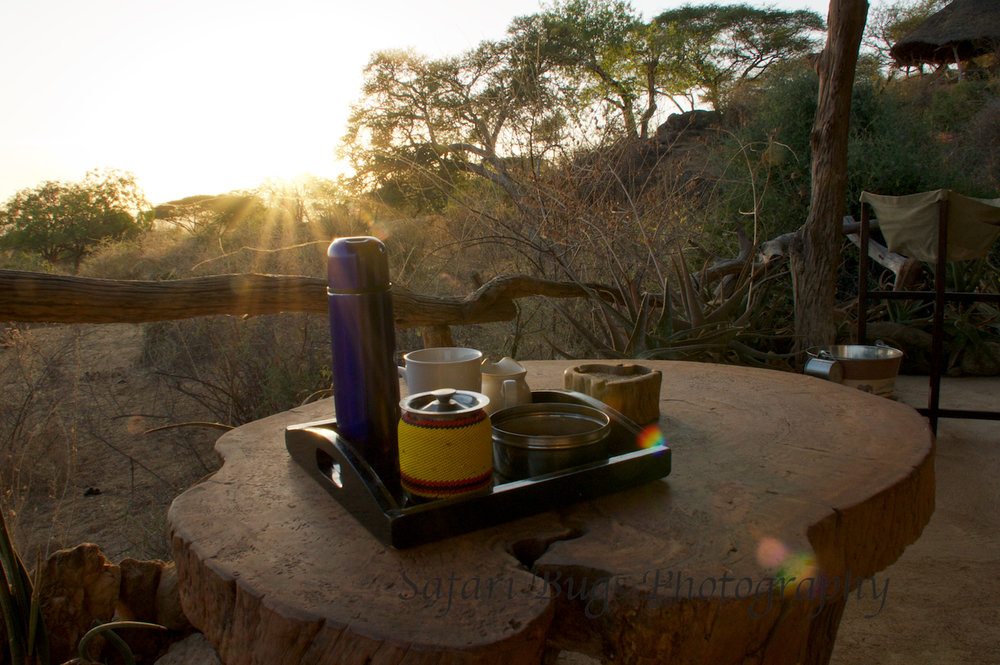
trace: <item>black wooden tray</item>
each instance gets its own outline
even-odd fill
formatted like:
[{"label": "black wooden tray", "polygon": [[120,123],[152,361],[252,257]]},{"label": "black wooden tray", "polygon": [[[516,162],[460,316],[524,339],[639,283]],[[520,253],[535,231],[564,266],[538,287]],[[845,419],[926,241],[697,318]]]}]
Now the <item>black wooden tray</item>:
[{"label": "black wooden tray", "polygon": [[639,435],[642,430],[638,425],[607,405],[585,394],[571,391],[534,391],[532,401],[581,403],[601,409],[609,415],[612,427],[608,437],[609,458],[547,474],[516,481],[498,481],[491,489],[479,493],[409,505],[399,498],[399,489],[386,487],[348,441],[337,432],[335,420],[304,423],[287,428],[285,434],[286,447],[291,456],[347,510],[380,541],[397,548],[405,548],[475,530],[646,483],[667,476],[671,470],[671,450],[664,440],[647,448],[640,447]]}]

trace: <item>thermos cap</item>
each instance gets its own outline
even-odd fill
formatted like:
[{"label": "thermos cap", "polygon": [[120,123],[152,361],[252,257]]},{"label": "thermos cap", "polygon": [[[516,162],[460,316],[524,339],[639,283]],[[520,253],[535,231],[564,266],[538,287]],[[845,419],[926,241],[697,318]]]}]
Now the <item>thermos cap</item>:
[{"label": "thermos cap", "polygon": [[376,238],[365,236],[335,238],[328,249],[328,288],[331,293],[359,293],[386,290],[390,283],[386,246]]}]

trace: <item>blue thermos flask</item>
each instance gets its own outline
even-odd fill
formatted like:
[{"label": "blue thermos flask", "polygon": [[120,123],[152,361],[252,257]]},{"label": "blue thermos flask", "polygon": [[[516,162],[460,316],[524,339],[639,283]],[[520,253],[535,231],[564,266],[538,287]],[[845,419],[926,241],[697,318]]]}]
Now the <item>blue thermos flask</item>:
[{"label": "blue thermos flask", "polygon": [[334,401],[339,432],[349,441],[391,491],[399,485],[397,428],[399,417],[399,381],[395,358],[395,339],[386,245],[374,237],[344,237],[333,240],[328,250],[328,298],[331,332]]}]

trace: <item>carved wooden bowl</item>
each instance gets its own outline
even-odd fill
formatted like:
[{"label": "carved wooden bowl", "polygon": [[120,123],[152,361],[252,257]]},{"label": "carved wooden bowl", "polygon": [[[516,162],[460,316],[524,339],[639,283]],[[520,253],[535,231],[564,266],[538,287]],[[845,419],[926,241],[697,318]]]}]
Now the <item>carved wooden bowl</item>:
[{"label": "carved wooden bowl", "polygon": [[643,425],[656,421],[659,417],[659,400],[661,380],[661,372],[641,365],[629,363],[617,364],[586,364],[566,369],[563,376],[564,389],[581,392],[598,399],[637,423]]}]

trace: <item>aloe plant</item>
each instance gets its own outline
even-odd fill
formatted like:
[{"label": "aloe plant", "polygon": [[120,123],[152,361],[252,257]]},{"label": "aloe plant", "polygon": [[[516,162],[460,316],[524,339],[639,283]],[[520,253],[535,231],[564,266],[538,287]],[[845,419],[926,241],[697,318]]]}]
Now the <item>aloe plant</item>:
[{"label": "aloe plant", "polygon": [[165,630],[164,626],[157,624],[135,621],[115,621],[106,623],[95,622],[94,626],[82,637],[78,645],[78,655],[81,660],[88,661],[87,652],[90,641],[97,636],[103,634],[110,644],[117,649],[122,658],[124,665],[136,665],[135,657],[130,647],[114,630],[121,628],[145,628]]},{"label": "aloe plant", "polygon": [[36,566],[36,578],[33,583],[19,555],[13,547],[2,511],[0,509],[0,608],[3,614],[8,642],[11,665],[49,665],[50,660],[47,636],[39,602],[37,578],[41,566]]}]

